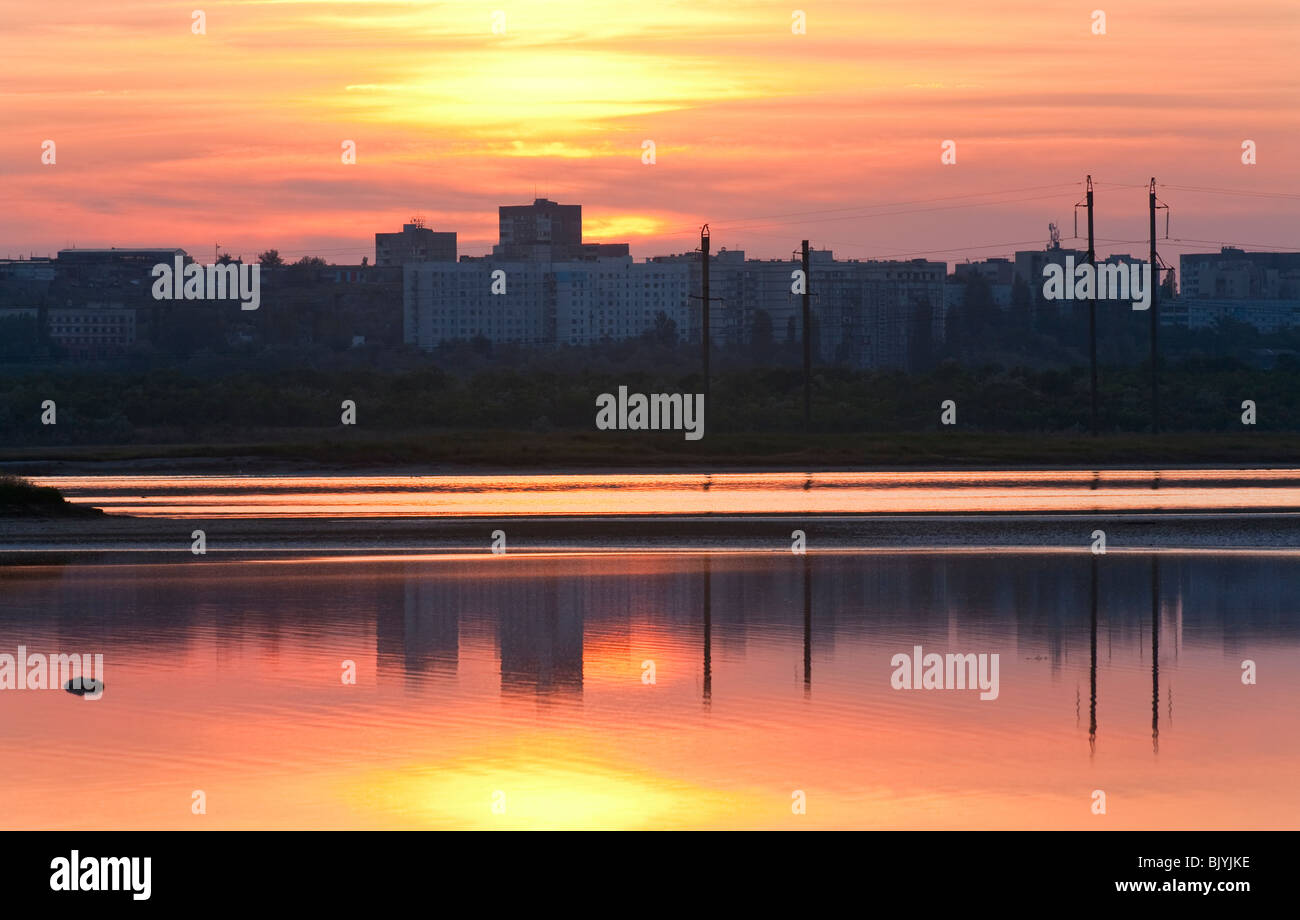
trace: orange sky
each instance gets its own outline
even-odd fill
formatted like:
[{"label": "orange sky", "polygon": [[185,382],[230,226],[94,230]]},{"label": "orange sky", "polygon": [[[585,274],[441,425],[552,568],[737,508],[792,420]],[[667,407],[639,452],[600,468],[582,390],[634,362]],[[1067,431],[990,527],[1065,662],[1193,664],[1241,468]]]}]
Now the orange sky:
[{"label": "orange sky", "polygon": [[[495,241],[496,206],[541,196],[584,205],[587,239],[628,240],[637,256],[693,249],[700,222],[712,224],[715,247],[743,248],[758,256],[787,256],[804,236],[844,257],[981,257],[1041,246],[1053,220],[1068,240],[1084,173],[1097,179],[1099,251],[1143,252],[1146,223],[1144,182],[1155,174],[1173,211],[1165,258],[1230,242],[1264,248],[1300,248],[1300,68],[1300,5],[1293,0],[1125,0],[1121,2],[918,0],[904,4],[743,0],[406,2],[341,0],[0,2],[0,254],[45,253],[67,246],[179,245],[208,260],[214,243],[247,258],[268,247],[350,263],[373,253],[373,236],[421,213],[432,227],[459,231],[461,253],[481,254]],[[957,141],[957,165],[940,164],[940,143]],[[1090,11],[1105,9],[1107,35],[1092,35]],[[1240,163],[1245,138],[1258,144],[1258,166]],[[807,35],[791,34],[794,8],[807,12]],[[206,12],[206,35],[191,34],[191,10]],[[341,163],[342,141],[356,141],[357,164]],[[658,162],[643,166],[640,145],[654,139]],[[41,164],[41,143],[56,142],[56,165]],[[505,35],[492,33],[495,10],[505,12]]]}]

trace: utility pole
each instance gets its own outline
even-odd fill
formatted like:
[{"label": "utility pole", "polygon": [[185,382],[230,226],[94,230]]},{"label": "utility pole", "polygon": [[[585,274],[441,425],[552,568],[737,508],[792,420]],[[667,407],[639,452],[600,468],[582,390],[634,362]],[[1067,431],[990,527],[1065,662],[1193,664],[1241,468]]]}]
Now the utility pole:
[{"label": "utility pole", "polygon": [[702,313],[701,321],[702,341],[702,357],[704,404],[709,408],[710,378],[710,287],[709,282],[710,236],[708,227],[706,223],[701,229],[701,259],[702,281],[701,293]]},{"label": "utility pole", "polygon": [[1093,287],[1089,307],[1090,360],[1091,368],[1091,409],[1090,416],[1091,432],[1094,437],[1098,434],[1098,383],[1097,344],[1096,257],[1094,231],[1094,196],[1092,179],[1089,174],[1086,179],[1086,193],[1088,244],[1087,261],[1094,270]]},{"label": "utility pole", "polygon": [[1153,176],[1150,181],[1149,198],[1150,261],[1151,269],[1150,342],[1151,382],[1151,429],[1153,434],[1159,431],[1159,383],[1158,360],[1158,307],[1159,273],[1156,245],[1156,181]]},{"label": "utility pole", "polygon": [[[710,298],[710,237],[708,225],[704,224],[701,229],[701,292],[699,296],[702,308],[701,319],[703,390],[706,408],[709,404],[710,382],[710,303],[714,298]],[[697,299],[695,295],[691,295],[692,299]]]},{"label": "utility pole", "polygon": [[811,372],[812,356],[810,294],[810,265],[809,242],[806,238],[802,241],[801,254],[801,263],[803,283],[802,298],[804,402],[804,422],[805,430],[811,430]]}]

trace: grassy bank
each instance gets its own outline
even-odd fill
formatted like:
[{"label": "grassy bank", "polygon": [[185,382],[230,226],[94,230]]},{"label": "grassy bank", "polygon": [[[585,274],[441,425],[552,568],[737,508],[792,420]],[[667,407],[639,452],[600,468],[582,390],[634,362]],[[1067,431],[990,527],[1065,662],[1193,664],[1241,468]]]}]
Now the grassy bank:
[{"label": "grassy bank", "polygon": [[1246,430],[1230,433],[1114,434],[1105,435],[935,432],[898,434],[838,433],[787,434],[783,433],[715,434],[691,443],[678,433],[475,430],[432,429],[395,433],[336,428],[331,430],[284,429],[223,438],[216,433],[181,442],[162,432],[138,445],[14,447],[0,449],[0,462],[23,462],[26,473],[70,467],[91,469],[103,462],[164,467],[171,463],[224,468],[234,463],[248,472],[262,465],[345,470],[354,469],[441,467],[466,470],[495,469],[542,471],[577,469],[647,469],[705,471],[756,469],[968,468],[1165,466],[1300,467],[1300,434]]},{"label": "grassy bank", "polygon": [[18,476],[0,475],[0,517],[82,517],[103,515],[102,510],[69,503],[57,489],[49,487],[39,487]]}]

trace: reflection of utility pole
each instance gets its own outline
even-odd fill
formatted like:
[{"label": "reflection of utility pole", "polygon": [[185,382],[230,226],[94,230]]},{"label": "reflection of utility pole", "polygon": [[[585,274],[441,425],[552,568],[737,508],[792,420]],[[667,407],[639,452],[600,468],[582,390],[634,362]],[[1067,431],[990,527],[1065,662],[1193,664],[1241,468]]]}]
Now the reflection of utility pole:
[{"label": "reflection of utility pole", "polygon": [[704,559],[703,624],[703,701],[707,708],[711,702],[711,557],[706,553]]},{"label": "reflection of utility pole", "polygon": [[1091,614],[1090,637],[1090,726],[1089,733],[1090,755],[1095,753],[1097,722],[1097,625],[1098,601],[1098,555],[1093,554],[1091,564]]},{"label": "reflection of utility pole", "polygon": [[1152,669],[1153,692],[1152,703],[1152,729],[1153,753],[1158,753],[1158,733],[1159,673],[1158,665],[1159,645],[1159,556],[1153,553],[1151,567]]},{"label": "reflection of utility pole", "polygon": [[806,696],[811,694],[811,680],[812,602],[811,560],[805,551],[803,558],[804,643],[804,687]]}]

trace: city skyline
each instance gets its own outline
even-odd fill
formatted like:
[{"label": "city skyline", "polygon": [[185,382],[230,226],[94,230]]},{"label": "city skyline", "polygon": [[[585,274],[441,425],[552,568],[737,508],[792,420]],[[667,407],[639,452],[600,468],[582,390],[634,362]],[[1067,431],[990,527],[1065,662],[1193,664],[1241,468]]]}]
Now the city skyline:
[{"label": "city skyline", "polygon": [[[599,202],[587,212],[587,241],[628,241],[636,258],[690,249],[702,222],[756,256],[781,257],[803,237],[846,258],[979,257],[1044,240],[1049,221],[1069,230],[1085,173],[1097,180],[1098,252],[1126,252],[1145,234],[1145,182],[1154,174],[1174,208],[1169,254],[1233,244],[1253,248],[1300,248],[1295,125],[1285,117],[1299,96],[1288,50],[1300,34],[1300,12],[1286,2],[1258,2],[1245,11],[1221,2],[1189,11],[1174,2],[1109,7],[1105,35],[1093,34],[1089,10],[1055,2],[976,11],[945,0],[903,14],[830,3],[806,10],[806,34],[792,33],[790,8],[747,2],[720,10],[670,3],[649,10],[525,3],[505,9],[504,34],[492,33],[495,4],[326,3],[208,3],[203,34],[192,34],[189,11],[146,0],[96,10],[96,28],[80,25],[76,3],[53,2],[41,17],[9,15],[0,48],[12,65],[0,84],[9,120],[0,150],[6,176],[0,252],[43,254],[70,247],[175,245],[205,253],[215,244],[246,259],[265,249],[355,263],[371,246],[353,227],[394,227],[420,213],[431,227],[457,229],[464,253],[486,254],[495,237],[491,204],[540,198]],[[941,142],[956,141],[956,164],[940,163]],[[1240,162],[1245,139],[1258,145],[1256,165]],[[340,162],[345,139],[356,143],[356,164]],[[40,162],[46,139],[58,145],[55,164]],[[641,162],[645,140],[655,141],[655,164]]]},{"label": "city skyline", "polygon": [[[371,243],[346,251],[357,259],[341,258],[333,252],[293,251],[273,244],[257,252],[235,251],[218,243],[192,248],[166,241],[144,244],[120,244],[109,238],[103,246],[70,245],[43,252],[6,252],[0,255],[0,262],[20,262],[26,260],[56,260],[61,252],[180,252],[194,261],[209,264],[220,259],[250,263],[273,251],[287,266],[303,258],[320,258],[330,266],[395,265],[407,262],[582,261],[631,257],[634,264],[698,255],[700,232],[711,224],[701,224],[681,246],[655,250],[650,246],[607,237],[591,238],[585,203],[569,204],[540,197],[528,202],[517,201],[493,206],[498,213],[497,231],[490,241],[475,241],[467,253],[460,244],[465,239],[454,224],[433,224],[419,213],[391,226],[377,227],[366,234]],[[811,251],[834,254],[836,261],[869,262],[940,262],[952,268],[1014,258],[1020,253],[1058,249],[1075,253],[1087,252],[1085,205],[1081,202],[1071,209],[1073,224],[1047,223],[1041,238],[972,247],[965,256],[955,256],[951,250],[932,249],[894,255],[854,256],[810,240]],[[503,248],[505,212],[527,212],[541,205],[578,210],[577,239],[588,249],[568,251],[558,242],[553,257]],[[1284,257],[1300,250],[1208,240],[1179,240],[1165,235],[1164,223],[1158,225],[1156,243],[1164,262],[1176,266],[1179,258],[1213,255],[1213,251],[1248,250],[1258,254],[1274,253]],[[797,238],[788,250],[770,255],[762,246],[757,251],[735,244],[715,230],[711,230],[714,258],[725,252],[740,252],[751,261],[798,262]],[[1146,256],[1150,239],[1110,240],[1097,234],[1097,259],[1108,260]],[[429,237],[420,243],[426,247],[436,238],[433,249],[420,250],[420,255],[400,249],[413,243],[402,238],[416,231]],[[930,260],[925,254],[940,256]]]}]

